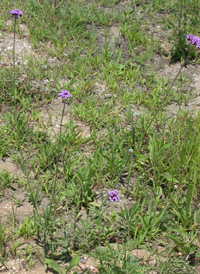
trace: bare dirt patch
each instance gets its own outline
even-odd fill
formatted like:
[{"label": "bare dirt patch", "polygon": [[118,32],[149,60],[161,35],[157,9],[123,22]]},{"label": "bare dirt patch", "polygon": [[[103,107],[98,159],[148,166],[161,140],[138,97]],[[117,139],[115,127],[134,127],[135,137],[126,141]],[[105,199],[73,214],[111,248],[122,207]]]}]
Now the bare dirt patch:
[{"label": "bare dirt patch", "polygon": [[0,159],[0,172],[2,172],[4,170],[8,171],[11,175],[16,175],[20,174],[22,175],[19,171],[18,167],[17,167],[12,159],[13,158],[8,157],[4,160]]},{"label": "bare dirt patch", "polygon": [[59,134],[61,125],[64,131],[65,125],[71,120],[75,121],[74,122],[74,126],[78,126],[76,130],[77,130],[77,132],[81,131],[81,133],[85,138],[90,137],[90,127],[84,123],[76,119],[73,115],[73,110],[71,105],[66,104],[65,111],[63,118],[62,126],[61,124],[61,118],[64,104],[60,98],[54,98],[51,103],[51,104],[48,105],[48,108],[42,110],[41,115],[41,117],[48,131],[52,137],[55,142],[54,136]]},{"label": "bare dirt patch", "polygon": [[[19,27],[19,31],[25,34],[23,36],[21,39],[17,34],[15,42],[16,63],[18,65],[22,64],[21,63],[22,59],[24,60],[24,65],[27,62],[26,57],[30,55],[37,55],[34,51],[30,42],[28,38],[29,38],[29,31],[26,25],[20,23]],[[13,21],[12,20],[8,20],[6,24],[7,27],[4,30],[0,38],[0,53],[2,57],[1,65],[13,65],[13,59],[12,55],[13,47],[13,33],[9,33],[8,31],[8,27],[12,25]]]},{"label": "bare dirt patch", "polygon": [[[179,105],[176,102],[168,105],[167,107],[167,111],[168,111],[170,115],[176,115],[180,109],[183,109],[191,114],[196,114],[199,112],[200,108],[200,70],[199,66],[196,66],[188,64],[187,66],[182,68],[181,74],[186,80],[183,87],[176,92],[180,92],[187,93],[191,92],[194,94],[194,98],[190,100],[189,101],[189,102],[185,104]],[[178,63],[174,64],[165,64],[163,68],[160,71],[160,75],[161,75],[166,78],[166,77],[170,79],[169,80],[171,83],[175,78],[179,71],[181,67],[182,66]]]}]

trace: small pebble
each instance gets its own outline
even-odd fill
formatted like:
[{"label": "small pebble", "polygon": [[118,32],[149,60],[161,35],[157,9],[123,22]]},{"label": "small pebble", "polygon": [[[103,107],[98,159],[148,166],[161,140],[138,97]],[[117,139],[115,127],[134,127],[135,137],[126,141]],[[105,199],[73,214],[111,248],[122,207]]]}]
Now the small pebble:
[{"label": "small pebble", "polygon": [[132,154],[133,153],[133,149],[129,149],[129,153]]},{"label": "small pebble", "polygon": [[86,264],[87,260],[86,261],[86,257],[82,257],[80,260],[81,263]]}]

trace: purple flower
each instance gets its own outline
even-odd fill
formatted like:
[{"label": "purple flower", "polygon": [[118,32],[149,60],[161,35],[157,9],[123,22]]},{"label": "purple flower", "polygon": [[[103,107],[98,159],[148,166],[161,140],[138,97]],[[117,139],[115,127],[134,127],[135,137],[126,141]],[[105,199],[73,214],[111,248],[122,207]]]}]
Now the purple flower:
[{"label": "purple flower", "polygon": [[120,196],[118,192],[119,191],[114,190],[110,190],[112,191],[109,191],[110,199],[110,201],[114,201],[119,202],[120,200]]},{"label": "purple flower", "polygon": [[57,95],[62,98],[67,99],[70,97],[72,97],[72,96],[68,90],[62,90],[62,92]]},{"label": "purple flower", "polygon": [[22,17],[23,16],[23,12],[22,11],[18,9],[13,9],[15,10],[11,10],[10,13],[13,15],[18,16],[18,18]]},{"label": "purple flower", "polygon": [[200,38],[197,36],[189,34],[190,35],[186,35],[188,42],[192,44],[198,46],[196,47],[200,48]]}]

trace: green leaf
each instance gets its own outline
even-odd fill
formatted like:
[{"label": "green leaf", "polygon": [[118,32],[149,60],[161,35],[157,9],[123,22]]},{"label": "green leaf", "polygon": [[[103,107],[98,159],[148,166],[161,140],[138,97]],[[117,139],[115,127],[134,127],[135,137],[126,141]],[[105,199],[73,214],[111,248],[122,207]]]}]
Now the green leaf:
[{"label": "green leaf", "polygon": [[96,206],[96,207],[100,207],[100,204],[96,202],[90,202],[89,205]]},{"label": "green leaf", "polygon": [[161,149],[158,151],[157,156],[158,157],[162,155],[164,151],[165,150],[169,148],[172,144],[173,143],[170,143],[163,145]]},{"label": "green leaf", "polygon": [[180,239],[176,236],[171,234],[167,234],[166,236],[171,239],[179,246],[180,244]]},{"label": "green leaf", "polygon": [[35,220],[36,219],[31,218],[32,221],[40,227],[44,229],[44,227],[45,229],[44,224],[41,224]]},{"label": "green leaf", "polygon": [[45,258],[45,263],[47,264],[53,269],[57,271],[61,274],[63,273],[63,272],[58,263],[55,261],[51,259]]},{"label": "green leaf", "polygon": [[131,217],[133,217],[133,215],[135,215],[139,208],[140,204],[140,199],[138,199],[134,206],[131,208],[129,212],[131,213]]},{"label": "green leaf", "polygon": [[165,206],[155,218],[154,223],[154,228],[157,224],[162,218],[166,210],[166,206],[167,208],[166,204]]},{"label": "green leaf", "polygon": [[162,173],[163,178],[167,180],[168,182],[172,182],[177,184],[181,183],[174,177],[175,176],[166,172],[164,173]]},{"label": "green leaf", "polygon": [[72,190],[68,189],[69,190],[62,191],[61,194],[65,196],[73,197],[74,193]]},{"label": "green leaf", "polygon": [[187,219],[190,215],[191,217],[191,204],[194,193],[194,183],[193,185],[189,183],[188,184],[186,198],[186,205],[185,210],[187,211],[185,212],[186,214]]},{"label": "green leaf", "polygon": [[69,265],[67,269],[67,273],[70,273],[68,272],[72,270],[72,268],[73,268],[79,263],[81,256],[82,255],[77,255],[77,256],[73,258]]}]

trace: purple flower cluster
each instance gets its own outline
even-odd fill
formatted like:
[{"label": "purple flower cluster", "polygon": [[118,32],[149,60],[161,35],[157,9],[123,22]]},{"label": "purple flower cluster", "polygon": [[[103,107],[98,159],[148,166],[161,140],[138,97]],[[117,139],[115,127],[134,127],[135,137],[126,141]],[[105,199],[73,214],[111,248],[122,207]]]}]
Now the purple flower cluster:
[{"label": "purple flower cluster", "polygon": [[110,199],[110,201],[114,201],[119,202],[120,200],[120,196],[118,192],[119,191],[114,190],[110,190],[112,191],[109,191]]},{"label": "purple flower cluster", "polygon": [[13,15],[18,16],[18,18],[22,17],[23,16],[23,12],[22,11],[18,9],[13,9],[15,10],[11,10],[10,13]]},{"label": "purple flower cluster", "polygon": [[68,90],[62,90],[62,92],[57,95],[61,98],[68,99],[69,97],[73,97],[72,96]]},{"label": "purple flower cluster", "polygon": [[196,47],[200,48],[200,38],[197,36],[189,34],[190,35],[186,35],[188,42],[192,44],[198,46]]}]

